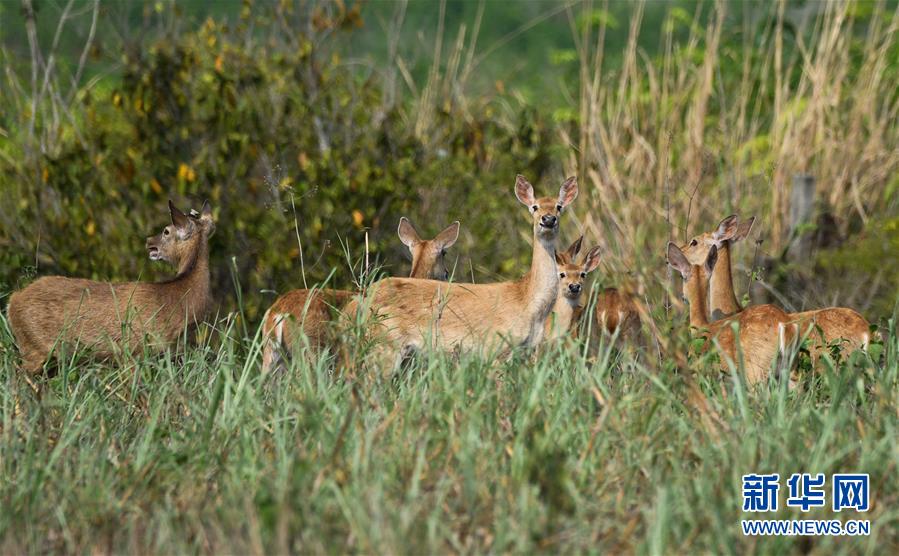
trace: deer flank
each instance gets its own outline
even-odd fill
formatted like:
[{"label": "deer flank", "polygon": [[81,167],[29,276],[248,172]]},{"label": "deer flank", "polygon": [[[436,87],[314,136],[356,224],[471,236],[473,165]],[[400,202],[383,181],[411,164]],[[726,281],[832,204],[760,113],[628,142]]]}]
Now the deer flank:
[{"label": "deer flank", "polygon": [[[263,350],[262,371],[266,373],[286,365],[285,355],[295,353],[300,338],[305,337],[312,349],[319,350],[333,344],[333,330],[334,318],[353,296],[353,292],[342,290],[312,288],[292,290],[278,297],[266,313],[263,322]],[[402,243],[408,248],[412,256],[410,278],[447,280],[449,274],[445,260],[446,251],[457,241],[461,223],[454,222],[431,240],[421,239],[411,222],[405,217],[401,217],[398,228],[398,234]]]}]

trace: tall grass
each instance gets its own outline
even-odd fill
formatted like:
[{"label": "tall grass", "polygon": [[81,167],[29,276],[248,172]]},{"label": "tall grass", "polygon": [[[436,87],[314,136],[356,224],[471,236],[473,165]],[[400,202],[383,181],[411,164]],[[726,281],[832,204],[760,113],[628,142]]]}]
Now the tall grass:
[{"label": "tall grass", "polygon": [[[227,319],[200,345],[176,354],[103,364],[84,358],[65,364],[37,395],[14,369],[15,355],[6,321],[2,320],[0,411],[0,546],[4,552],[256,553],[325,552],[431,553],[436,552],[567,552],[716,553],[794,551],[883,553],[899,549],[899,493],[895,479],[899,392],[899,345],[892,331],[882,367],[863,356],[854,365],[807,377],[798,391],[776,381],[749,390],[736,377],[719,377],[697,361],[679,370],[670,362],[647,365],[602,345],[595,357],[585,359],[573,345],[550,346],[533,362],[521,359],[500,361],[429,354],[404,372],[389,376],[361,364],[351,373],[323,359],[298,359],[286,374],[260,376],[257,339],[243,338],[232,319]],[[871,474],[872,509],[865,515],[830,514],[829,508],[803,514],[782,506],[776,518],[863,518],[873,522],[870,538],[746,538],[741,535],[741,474],[753,472],[852,472]]]},{"label": "tall grass", "polygon": [[[899,6],[885,2],[828,2],[794,5],[784,1],[765,4],[712,2],[696,3],[692,13],[673,5],[659,30],[643,24],[644,5],[636,2],[627,22],[628,37],[624,45],[608,45],[610,3],[589,1],[547,6],[545,18],[564,13],[570,24],[577,66],[569,83],[558,84],[571,100],[571,110],[563,111],[558,129],[563,174],[580,176],[582,194],[575,211],[589,243],[603,246],[607,274],[635,290],[660,295],[658,285],[667,282],[660,263],[665,241],[686,239],[733,213],[758,216],[754,237],[761,246],[744,250],[741,267],[749,271],[765,258],[779,260],[794,237],[790,219],[790,192],[794,175],[811,175],[817,180],[816,213],[833,218],[837,236],[844,238],[874,221],[894,218],[899,210],[899,90],[896,86],[899,20]],[[434,40],[434,63],[423,88],[409,83],[419,134],[428,137],[429,114],[448,105],[465,112],[490,101],[491,96],[473,94],[470,79],[483,55],[495,49],[477,42],[478,18],[470,30],[461,26],[448,49],[453,30],[445,30],[441,18]],[[779,293],[798,308],[842,301],[870,307],[872,298],[883,296],[882,311],[896,302],[889,287],[876,283],[870,296],[859,296],[838,276],[828,275],[823,288]],[[542,17],[509,35],[519,41],[538,31]],[[657,56],[641,48],[641,36],[661,36]],[[515,111],[505,101],[494,99],[499,120]],[[810,257],[791,270],[811,272],[817,262]]]}]

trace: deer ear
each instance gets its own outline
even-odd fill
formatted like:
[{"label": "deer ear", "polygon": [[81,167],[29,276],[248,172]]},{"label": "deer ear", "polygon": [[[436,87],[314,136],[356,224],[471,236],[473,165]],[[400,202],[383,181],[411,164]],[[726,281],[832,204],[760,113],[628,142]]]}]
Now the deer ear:
[{"label": "deer ear", "polygon": [[732,239],[738,230],[738,217],[735,215],[730,215],[722,220],[719,224],[716,230],[712,235],[714,240],[719,243],[728,240]]},{"label": "deer ear", "polygon": [[208,200],[205,200],[200,212],[200,221],[205,227],[208,233],[208,237],[211,237],[214,233],[216,228],[212,212],[211,206]]},{"label": "deer ear", "polygon": [[567,251],[568,256],[571,260],[575,260],[581,249],[582,243],[584,236],[582,235],[570,245]]},{"label": "deer ear", "polygon": [[[680,273],[684,280],[689,280],[692,271],[692,267],[684,254],[673,242],[669,242],[667,248],[667,260],[669,265]],[[716,251],[717,254],[717,249],[713,247]]]},{"label": "deer ear", "polygon": [[536,204],[533,187],[521,174],[516,176],[515,190],[515,194],[519,201],[530,208],[531,207]]},{"label": "deer ear", "polygon": [[179,228],[183,228],[187,227],[190,222],[189,217],[178,209],[170,199],[168,202],[170,213],[171,218],[173,225]]},{"label": "deer ear", "polygon": [[409,220],[405,217],[401,217],[398,228],[398,235],[402,243],[411,249],[416,244],[422,242],[417,232]]},{"label": "deer ear", "polygon": [[454,245],[458,238],[460,230],[460,221],[455,221],[455,222],[442,231],[434,240],[442,249],[447,249],[453,245]]},{"label": "deer ear", "polygon": [[564,265],[570,262],[567,252],[557,251],[555,253],[555,260],[558,265]]},{"label": "deer ear", "polygon": [[716,264],[718,256],[718,251],[717,246],[713,245],[710,250],[708,254],[707,258],[704,264],[705,271],[710,274],[711,274]]},{"label": "deer ear", "polygon": [[578,194],[578,189],[577,178],[573,176],[567,179],[561,186],[559,194],[558,204],[565,208],[567,206],[574,201]]},{"label": "deer ear", "polygon": [[731,239],[732,243],[743,239],[747,237],[751,231],[753,225],[755,220],[755,215],[747,220],[742,221],[739,225],[735,234]]},{"label": "deer ear", "polygon": [[601,248],[598,245],[589,251],[586,256],[584,264],[585,266],[585,272],[590,273],[597,268],[600,261]]}]

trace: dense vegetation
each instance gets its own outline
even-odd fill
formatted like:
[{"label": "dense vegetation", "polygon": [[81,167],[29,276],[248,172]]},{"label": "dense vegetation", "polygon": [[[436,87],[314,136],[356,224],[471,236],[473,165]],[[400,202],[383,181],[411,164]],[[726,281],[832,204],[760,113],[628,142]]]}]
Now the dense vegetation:
[{"label": "dense vegetation", "polygon": [[[566,552],[719,553],[829,552],[894,553],[899,546],[896,481],[899,387],[899,346],[893,329],[883,366],[864,359],[805,380],[801,390],[791,392],[778,380],[748,390],[737,377],[720,377],[694,362],[696,377],[636,362],[605,347],[587,361],[573,345],[547,350],[537,361],[435,356],[393,377],[360,365],[333,372],[327,361],[298,365],[283,375],[265,378],[258,373],[259,344],[247,344],[231,319],[204,344],[176,357],[137,357],[112,366],[81,359],[65,364],[37,397],[14,370],[12,342],[1,320],[0,459],[0,542],[3,552],[302,553]],[[810,538],[753,538],[740,535],[741,475],[748,472],[869,472],[873,507],[867,514],[832,514],[829,508],[803,513],[782,504],[777,519],[870,519],[873,528],[870,537]]]},{"label": "dense vegetation", "polygon": [[[899,8],[895,2],[659,3],[434,3],[255,2],[116,4],[24,2],[0,4],[0,303],[37,276],[55,273],[101,279],[161,279],[171,271],[147,261],[143,239],[166,224],[166,199],[196,208],[209,197],[219,222],[212,246],[214,287],[220,308],[193,348],[103,364],[77,354],[35,393],[15,371],[16,353],[5,317],[0,319],[0,500],[0,545],[4,551],[215,552],[639,551],[664,552],[880,551],[898,548],[895,480],[899,357],[895,332],[899,255]],[[455,276],[480,282],[519,275],[528,260],[529,229],[511,188],[518,172],[547,192],[575,173],[582,190],[563,226],[564,243],[583,233],[605,256],[595,285],[625,284],[645,300],[659,331],[643,355],[566,344],[548,349],[534,361],[432,355],[397,377],[371,370],[365,360],[302,362],[274,379],[259,376],[256,323],[277,292],[323,281],[351,288],[366,259],[390,274],[408,272],[395,224],[406,214],[425,236],[461,219]],[[885,348],[806,378],[795,393],[776,380],[752,390],[689,355],[689,342],[663,260],[665,242],[705,230],[729,213],[758,216],[752,240],[737,247],[737,290],[796,309],[837,303],[858,308],[885,333]],[[739,533],[739,475],[752,472],[870,472],[874,534],[860,539],[745,539]],[[791,220],[792,179],[796,175],[814,175],[818,184],[810,221]],[[801,259],[792,248],[800,238],[810,242]]]}]

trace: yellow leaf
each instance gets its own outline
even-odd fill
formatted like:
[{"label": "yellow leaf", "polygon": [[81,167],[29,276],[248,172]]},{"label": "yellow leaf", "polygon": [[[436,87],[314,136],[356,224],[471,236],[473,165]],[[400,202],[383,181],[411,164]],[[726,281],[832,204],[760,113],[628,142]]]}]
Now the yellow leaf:
[{"label": "yellow leaf", "polygon": [[152,178],[150,184],[150,186],[153,192],[157,194],[157,195],[162,193],[162,189],[161,185],[156,178]]},{"label": "yellow leaf", "polygon": [[302,170],[305,171],[307,170],[310,164],[309,158],[305,152],[300,152],[298,156],[298,162]]},{"label": "yellow leaf", "polygon": [[354,223],[357,227],[361,227],[364,221],[364,216],[362,212],[355,208],[352,212],[352,216]]},{"label": "yellow leaf", "polygon": [[196,178],[195,171],[185,163],[180,163],[178,170],[178,178],[189,182],[193,182]]},{"label": "yellow leaf", "polygon": [[215,64],[215,70],[220,73],[223,71],[223,57],[220,55],[216,57]]},{"label": "yellow leaf", "polygon": [[87,224],[86,223],[85,231],[88,236],[93,236],[95,233],[96,228],[95,225],[94,221],[90,220],[89,220]]},{"label": "yellow leaf", "polygon": [[42,181],[45,182],[47,181],[49,176],[49,172],[47,168],[45,166],[42,171]]}]

